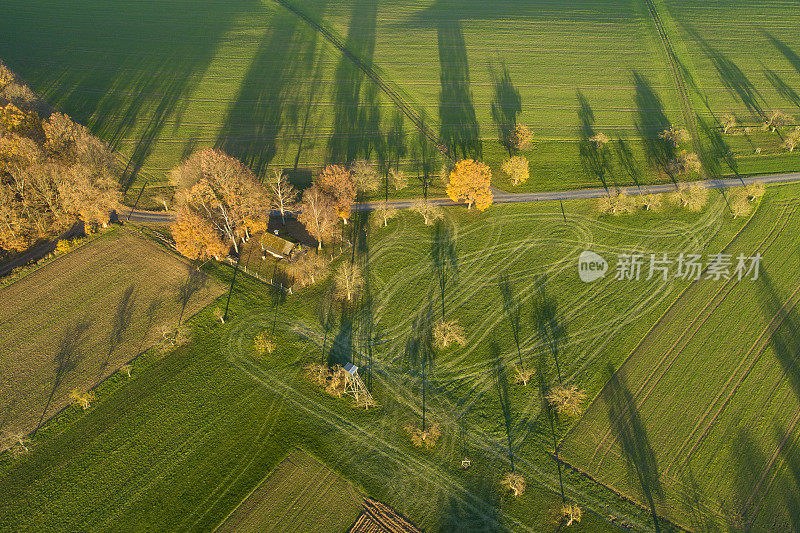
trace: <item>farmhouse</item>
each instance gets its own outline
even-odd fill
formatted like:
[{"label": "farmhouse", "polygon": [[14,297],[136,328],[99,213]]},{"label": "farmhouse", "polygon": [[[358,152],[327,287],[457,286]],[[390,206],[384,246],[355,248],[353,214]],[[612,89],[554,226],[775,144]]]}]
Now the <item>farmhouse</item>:
[{"label": "farmhouse", "polygon": [[264,233],[260,240],[263,257],[270,255],[279,259],[292,259],[297,252],[301,249],[301,245],[277,234],[277,230],[273,233]]}]

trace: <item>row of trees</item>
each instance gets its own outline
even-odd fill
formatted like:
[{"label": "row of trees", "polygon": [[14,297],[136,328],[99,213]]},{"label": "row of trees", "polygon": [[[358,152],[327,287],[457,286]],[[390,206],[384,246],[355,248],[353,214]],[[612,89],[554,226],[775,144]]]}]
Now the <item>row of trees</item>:
[{"label": "row of trees", "polygon": [[64,114],[45,109],[40,100],[8,69],[0,61],[0,253],[23,250],[39,239],[61,233],[79,220],[93,226],[108,224],[110,213],[119,203],[118,178],[121,170],[110,148]]},{"label": "row of trees", "polygon": [[[327,165],[312,185],[301,194],[294,188],[284,173],[276,171],[262,181],[248,168],[237,160],[217,150],[208,148],[194,153],[171,172],[171,182],[176,188],[177,221],[172,229],[178,250],[191,259],[223,258],[231,247],[238,253],[240,242],[248,240],[252,233],[266,230],[272,209],[279,211],[284,221],[287,213],[298,212],[297,218],[317,241],[319,249],[338,235],[338,220],[347,225],[358,194],[378,191],[383,179],[388,179],[397,190],[407,186],[407,180],[399,170],[390,170],[387,177],[382,178],[378,171],[366,162],[360,161],[348,166],[335,164]],[[468,159],[457,162],[451,169],[443,171],[448,180],[446,193],[454,202],[466,202],[468,207],[484,210],[490,206],[493,199],[490,168],[484,163]],[[441,209],[424,198],[414,202],[412,209],[421,214],[427,225],[442,217]],[[397,213],[387,202],[378,207],[379,220],[385,225]]]}]

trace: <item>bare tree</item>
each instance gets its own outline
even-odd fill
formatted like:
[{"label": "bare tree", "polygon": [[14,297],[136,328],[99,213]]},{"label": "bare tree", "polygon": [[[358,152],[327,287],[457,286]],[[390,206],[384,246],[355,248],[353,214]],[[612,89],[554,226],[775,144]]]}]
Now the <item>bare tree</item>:
[{"label": "bare tree", "polygon": [[335,280],[336,294],[339,299],[349,301],[358,296],[364,284],[364,279],[359,266],[357,264],[346,261],[340,264],[336,272]]},{"label": "bare tree", "polygon": [[376,207],[375,212],[377,216],[374,220],[376,225],[381,225],[385,227],[388,225],[388,220],[396,217],[399,213],[399,211],[386,202],[382,202]]},{"label": "bare tree", "polygon": [[381,182],[381,178],[379,173],[376,168],[367,161],[360,160],[352,163],[350,170],[357,189],[366,192],[372,192],[379,189]]},{"label": "bare tree", "polygon": [[294,210],[297,206],[298,192],[288,179],[288,176],[281,170],[275,169],[271,177],[267,179],[267,185],[268,189],[271,193],[271,205],[273,209],[277,209],[281,213],[282,223],[285,226],[285,212]]},{"label": "bare tree", "polygon": [[781,111],[773,111],[766,119],[764,125],[765,129],[769,129],[773,133],[777,131],[778,128],[783,127],[793,122],[794,118],[787,114]]},{"label": "bare tree", "polygon": [[420,214],[423,218],[425,225],[431,225],[436,221],[444,218],[444,212],[441,207],[435,205],[429,201],[423,198],[418,198],[413,201],[411,205],[410,210]]},{"label": "bare tree", "polygon": [[728,113],[722,117],[721,121],[721,125],[723,129],[723,134],[728,134],[731,130],[737,126],[737,120],[734,114]]},{"label": "bare tree", "polygon": [[318,250],[322,249],[323,241],[333,237],[336,226],[337,215],[336,208],[336,203],[332,197],[314,184],[303,193],[300,214],[297,219],[305,226],[307,230],[318,242]]},{"label": "bare tree", "polygon": [[502,478],[501,485],[511,492],[517,498],[525,492],[526,484],[524,476],[516,472],[509,472]]},{"label": "bare tree", "polygon": [[389,172],[388,177],[389,181],[396,191],[404,189],[408,186],[408,179],[402,170],[393,168]]},{"label": "bare tree", "polygon": [[452,344],[456,344],[462,346],[466,346],[466,337],[464,329],[456,319],[448,321],[440,320],[434,325],[433,332],[434,345],[441,349],[445,349]]},{"label": "bare tree", "polygon": [[794,152],[795,148],[800,145],[800,126],[796,126],[792,131],[788,133],[781,146],[787,150],[791,153]]}]

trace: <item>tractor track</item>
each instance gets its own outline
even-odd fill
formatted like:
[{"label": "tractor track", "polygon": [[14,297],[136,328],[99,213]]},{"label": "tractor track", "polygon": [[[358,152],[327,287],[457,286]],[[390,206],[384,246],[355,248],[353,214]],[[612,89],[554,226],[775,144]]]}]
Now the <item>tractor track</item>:
[{"label": "tractor track", "polygon": [[680,101],[685,124],[689,130],[692,141],[693,150],[702,159],[702,148],[697,128],[695,115],[692,109],[688,93],[681,68],[668,34],[666,30],[653,0],[645,0],[650,14],[657,31],[672,71],[674,80]]}]

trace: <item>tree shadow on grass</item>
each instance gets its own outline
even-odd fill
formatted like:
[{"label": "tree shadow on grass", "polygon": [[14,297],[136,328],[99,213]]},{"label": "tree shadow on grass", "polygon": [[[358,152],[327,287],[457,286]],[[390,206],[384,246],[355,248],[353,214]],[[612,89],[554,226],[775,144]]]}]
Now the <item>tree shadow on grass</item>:
[{"label": "tree shadow on grass", "polygon": [[670,171],[670,163],[675,157],[675,148],[672,143],[659,136],[662,132],[670,127],[671,123],[667,117],[661,99],[644,76],[634,70],[632,74],[635,90],[634,102],[636,107],[636,127],[643,143],[648,164],[653,168],[667,174],[675,184],[675,177]]},{"label": "tree shadow on grass", "polygon": [[595,137],[594,123],[595,119],[593,111],[588,101],[581,91],[577,91],[576,96],[579,104],[578,117],[580,124],[579,132],[580,138],[579,145],[579,155],[582,167],[589,177],[598,180],[606,191],[608,191],[607,177],[611,172],[611,154],[607,143],[598,141]]},{"label": "tree shadow on grass", "polygon": [[262,37],[247,72],[242,80],[236,100],[228,111],[224,122],[216,141],[216,147],[235,157],[251,168],[258,175],[262,176],[278,151],[278,142],[285,117],[293,99],[297,99],[297,80],[306,75],[302,70],[303,62],[295,59],[303,53],[301,41],[306,32],[296,16],[288,12],[280,11],[272,18],[270,29]]},{"label": "tree shadow on grass", "polygon": [[524,363],[522,358],[520,344],[522,309],[522,305],[519,297],[519,293],[515,291],[507,274],[503,272],[498,279],[498,285],[501,293],[503,304],[503,309],[510,326],[517,351],[520,367],[524,371]]},{"label": "tree shadow on grass", "polygon": [[699,44],[719,74],[725,88],[745,106],[751,112],[763,118],[764,112],[762,105],[763,98],[744,72],[728,57],[712,46],[691,27],[686,29]]},{"label": "tree shadow on grass", "polygon": [[738,168],[738,164],[731,149],[718,129],[704,120],[698,115],[696,121],[700,128],[701,142],[703,146],[702,155],[702,161],[705,171],[712,177],[716,178],[722,176],[722,162],[726,165],[735,176],[739,177]]},{"label": "tree shadow on grass", "polygon": [[620,138],[613,142],[618,165],[631,180],[632,180],[636,187],[641,187],[640,181],[642,174],[640,167],[635,158],[628,142]]},{"label": "tree shadow on grass", "polygon": [[798,355],[800,351],[800,313],[795,306],[786,308],[786,298],[781,295],[773,282],[770,274],[762,268],[759,276],[758,285],[761,290],[763,312],[767,321],[782,320],[776,331],[772,334],[771,343],[773,350],[783,370],[785,376],[797,400],[800,401],[800,359]]},{"label": "tree shadow on grass", "polygon": [[790,86],[776,73],[769,69],[764,69],[764,75],[779,95],[788,102],[800,108],[800,95]]},{"label": "tree shadow on grass", "polygon": [[650,444],[646,429],[640,415],[633,395],[621,375],[609,366],[610,379],[601,393],[607,407],[611,427],[620,445],[630,476],[634,478],[650,510],[655,530],[660,532],[656,508],[656,499],[664,498],[656,456]]},{"label": "tree shadow on grass", "polygon": [[506,372],[505,361],[499,346],[495,340],[491,340],[489,348],[490,364],[498,394],[499,402],[505,425],[505,431],[507,439],[507,450],[512,473],[515,469],[514,452],[512,435],[513,423],[513,418],[509,393],[509,386]]},{"label": "tree shadow on grass", "polygon": [[452,17],[439,19],[437,25],[441,88],[439,98],[440,140],[448,149],[451,156],[456,157],[478,159],[482,159],[482,147],[470,84],[469,67],[465,41],[460,21]]},{"label": "tree shadow on grass", "polygon": [[187,265],[187,276],[185,282],[179,282],[176,292],[175,298],[181,307],[181,310],[178,319],[178,325],[180,326],[187,306],[194,295],[205,287],[208,276],[198,268],[196,261],[191,264]]},{"label": "tree shadow on grass", "polygon": [[434,227],[431,243],[429,256],[432,271],[439,287],[442,316],[442,320],[445,321],[445,312],[446,292],[447,286],[457,279],[458,275],[458,254],[455,241],[452,234],[452,229],[448,223],[442,220],[437,220]]},{"label": "tree shadow on grass", "polygon": [[57,351],[54,357],[55,367],[55,373],[51,390],[43,411],[36,426],[36,431],[40,428],[45,419],[54,396],[57,390],[66,377],[68,373],[76,367],[80,359],[79,351],[86,339],[86,334],[91,324],[84,319],[79,321],[71,327],[66,328],[59,342]]},{"label": "tree shadow on grass", "polygon": [[[373,143],[379,134],[380,118],[379,92],[374,84],[350,57],[342,55],[336,69],[333,96],[334,111],[331,136],[328,141],[328,154],[331,161],[339,163],[349,163],[361,157],[368,159],[374,147]],[[374,54],[376,37],[377,2],[366,0],[358,0],[353,4],[346,44],[348,50],[361,61],[371,65]]]},{"label": "tree shadow on grass", "polygon": [[519,91],[514,85],[507,67],[504,64],[501,75],[492,69],[491,76],[494,89],[494,97],[491,106],[493,119],[498,129],[498,133],[501,143],[507,151],[509,156],[513,155],[515,148],[510,141],[517,125],[518,117],[522,110],[522,99]]},{"label": "tree shadow on grass", "polygon": [[763,33],[771,43],[786,59],[796,71],[800,75],[800,55],[793,51],[787,44],[776,37],[768,31],[762,30]]},{"label": "tree shadow on grass", "polygon": [[497,489],[492,483],[490,472],[480,472],[469,476],[464,487],[469,494],[469,499],[451,496],[444,507],[440,529],[442,531],[477,532],[488,532],[497,531],[501,523],[500,499]]}]

